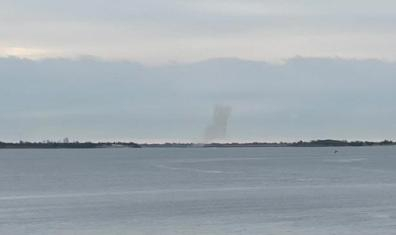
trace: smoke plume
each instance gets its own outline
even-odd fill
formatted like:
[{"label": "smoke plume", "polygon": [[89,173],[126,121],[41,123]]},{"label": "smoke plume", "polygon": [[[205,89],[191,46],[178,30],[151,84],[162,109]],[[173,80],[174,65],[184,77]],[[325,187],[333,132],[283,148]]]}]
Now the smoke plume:
[{"label": "smoke plume", "polygon": [[205,140],[203,140],[207,143],[215,141],[222,141],[226,137],[228,121],[230,117],[232,109],[228,106],[220,105],[216,105],[214,109],[213,117],[212,119],[212,123],[206,128],[205,133]]}]

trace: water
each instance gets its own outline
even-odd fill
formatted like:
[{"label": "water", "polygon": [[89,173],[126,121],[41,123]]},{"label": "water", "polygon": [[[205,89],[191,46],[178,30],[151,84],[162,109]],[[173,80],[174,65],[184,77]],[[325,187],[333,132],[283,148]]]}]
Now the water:
[{"label": "water", "polygon": [[311,235],[334,234],[339,235],[396,234],[396,147],[363,147],[359,148],[338,148],[339,153],[334,154],[334,148],[299,148],[165,149],[102,149],[80,150],[0,150],[0,234],[11,235],[17,234],[42,235],[72,235],[142,234],[153,235],[204,234],[229,235],[238,234]]}]

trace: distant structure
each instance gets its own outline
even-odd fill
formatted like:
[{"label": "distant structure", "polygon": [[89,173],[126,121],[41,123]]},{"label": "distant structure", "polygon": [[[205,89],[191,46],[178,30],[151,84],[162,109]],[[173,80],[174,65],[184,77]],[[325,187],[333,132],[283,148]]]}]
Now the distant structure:
[{"label": "distant structure", "polygon": [[230,118],[232,109],[228,106],[220,105],[216,105],[215,107],[211,124],[209,124],[205,131],[204,143],[209,143],[215,141],[222,141],[226,137],[229,118]]},{"label": "distant structure", "polygon": [[69,138],[67,137],[63,139],[63,142],[64,144],[68,144],[69,142]]}]

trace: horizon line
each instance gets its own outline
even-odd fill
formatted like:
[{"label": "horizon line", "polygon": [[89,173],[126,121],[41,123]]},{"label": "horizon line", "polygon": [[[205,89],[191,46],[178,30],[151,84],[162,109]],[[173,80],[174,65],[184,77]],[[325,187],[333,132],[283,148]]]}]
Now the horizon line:
[{"label": "horizon line", "polygon": [[316,139],[306,139],[283,141],[282,140],[278,141],[220,141],[205,142],[185,141],[174,141],[152,142],[143,141],[123,140],[105,140],[107,141],[101,140],[68,140],[68,142],[64,142],[64,140],[48,140],[34,141],[28,140],[10,141],[6,141],[0,140],[0,143],[9,143],[13,144],[28,143],[35,143],[39,144],[44,143],[67,143],[71,144],[76,143],[134,143],[142,145],[148,144],[151,145],[176,144],[191,144],[195,145],[218,144],[256,144],[254,143],[261,144],[283,144],[303,142],[326,141],[330,141],[349,142],[347,143],[356,142],[367,142],[378,143],[386,141],[392,142],[396,142],[396,140],[391,138],[387,138],[374,140],[354,139],[344,139],[322,138],[318,138]]}]

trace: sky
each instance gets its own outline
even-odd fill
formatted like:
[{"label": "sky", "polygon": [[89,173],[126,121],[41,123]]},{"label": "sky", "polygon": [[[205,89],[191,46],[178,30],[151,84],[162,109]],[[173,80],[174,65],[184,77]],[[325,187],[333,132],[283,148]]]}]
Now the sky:
[{"label": "sky", "polygon": [[280,62],[296,56],[311,57],[337,57],[357,59],[375,58],[394,61],[396,56],[396,29],[394,25],[396,18],[396,2],[392,0],[336,0],[328,1],[306,0],[210,0],[195,1],[191,0],[116,0],[112,1],[98,0],[1,0],[0,5],[0,55],[5,56],[10,55],[28,58],[96,56],[105,59],[115,59],[132,61],[152,65],[191,62],[214,58],[228,57],[252,60],[263,60],[273,62]]},{"label": "sky", "polygon": [[394,108],[394,94],[396,67],[396,2],[392,0],[338,0],[328,1],[306,0],[203,0],[199,1],[185,0],[121,0],[107,1],[101,0],[69,1],[43,0],[0,0],[0,141],[40,140],[58,140],[67,137],[72,140],[116,140],[144,142],[204,142],[205,131],[213,124],[213,116],[217,106],[230,109],[224,141],[289,141],[331,138],[352,140],[357,139],[375,140],[396,139],[396,112]]},{"label": "sky", "polygon": [[[57,140],[67,137],[72,140],[116,140],[146,142],[204,142],[207,129],[221,130],[222,141],[289,141],[334,138],[352,140],[360,139],[371,140],[396,139],[396,110],[394,106],[396,81],[396,64],[377,60],[364,60],[304,58],[293,58],[282,64],[276,64],[236,59],[214,59],[194,63],[148,67],[138,63],[105,61],[89,58],[75,60],[65,59],[49,59],[36,61],[16,58],[2,58],[0,62],[1,79],[0,94],[0,139],[9,141],[28,140]],[[216,116],[226,116],[219,121],[214,113],[218,106],[225,107],[228,111]],[[219,127],[212,127],[214,122]]]}]

